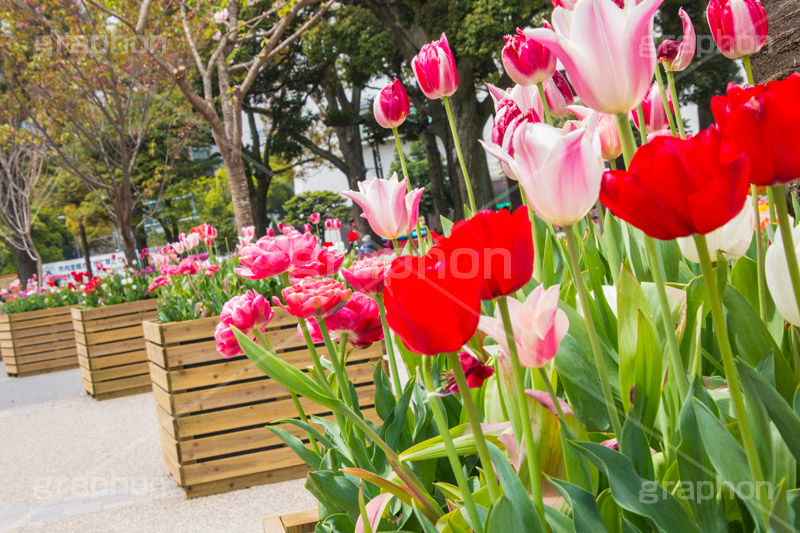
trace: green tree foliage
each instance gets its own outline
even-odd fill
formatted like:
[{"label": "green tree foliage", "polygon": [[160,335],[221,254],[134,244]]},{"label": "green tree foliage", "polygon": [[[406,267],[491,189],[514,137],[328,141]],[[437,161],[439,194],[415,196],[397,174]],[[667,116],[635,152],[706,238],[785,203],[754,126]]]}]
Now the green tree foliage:
[{"label": "green tree foliage", "polygon": [[[430,214],[436,214],[431,194],[429,193],[431,184],[430,179],[429,166],[423,142],[418,140],[411,143],[410,148],[406,153],[406,162],[411,183],[413,188],[425,187],[426,191],[423,195],[420,204],[420,214],[425,216],[430,219]],[[401,180],[403,175],[398,154],[395,151],[395,156],[390,166],[388,176],[395,172]],[[448,203],[452,202],[452,197],[449,193],[450,189],[448,184],[445,190],[446,196]],[[438,224],[438,220],[434,221],[428,220],[428,224],[433,223]]]},{"label": "green tree foliage", "polygon": [[320,227],[324,224],[325,219],[332,218],[338,218],[345,224],[349,218],[350,208],[346,199],[339,194],[329,191],[310,191],[293,196],[283,206],[286,214],[282,222],[298,229],[302,229],[303,224],[309,222],[309,216],[313,213],[320,213],[321,217]]}]

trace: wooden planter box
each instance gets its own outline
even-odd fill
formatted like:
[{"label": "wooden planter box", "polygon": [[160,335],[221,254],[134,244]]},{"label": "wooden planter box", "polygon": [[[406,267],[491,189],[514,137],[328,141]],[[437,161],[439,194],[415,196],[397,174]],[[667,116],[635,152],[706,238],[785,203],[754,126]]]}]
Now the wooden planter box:
[{"label": "wooden planter box", "polygon": [[[143,324],[165,461],[170,472],[189,498],[305,476],[308,467],[265,426],[275,420],[297,417],[295,407],[286,389],[266,376],[244,356],[225,360],[216,350],[213,336],[218,317],[166,324],[147,322]],[[383,343],[376,343],[368,349],[353,351],[347,362],[348,375],[357,388],[363,413],[375,421],[373,371],[383,354]],[[302,338],[298,337],[296,319],[281,309],[276,309],[268,333],[284,360],[303,370],[312,363]],[[301,402],[307,415],[329,416],[327,410],[301,397]],[[284,424],[282,428],[303,439],[306,435],[294,425]],[[319,354],[327,353],[321,346]]]},{"label": "wooden planter box", "polygon": [[318,509],[307,510],[267,517],[263,519],[264,533],[313,533],[319,520]]},{"label": "wooden planter box", "polygon": [[19,377],[75,367],[78,363],[74,336],[72,332],[71,306],[19,313],[0,315],[0,352],[7,375]]},{"label": "wooden planter box", "polygon": [[142,326],[143,321],[157,318],[157,298],[90,309],[72,308],[72,320],[83,386],[87,393],[99,400],[150,391],[151,385],[147,355]]}]

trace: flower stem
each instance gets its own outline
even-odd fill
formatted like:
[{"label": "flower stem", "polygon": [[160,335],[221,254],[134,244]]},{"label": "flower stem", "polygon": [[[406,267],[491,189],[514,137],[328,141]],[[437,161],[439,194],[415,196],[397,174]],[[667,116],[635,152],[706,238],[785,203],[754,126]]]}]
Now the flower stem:
[{"label": "flower stem", "polygon": [[667,76],[670,92],[673,99],[673,103],[675,118],[681,139],[685,139],[686,135],[682,118],[679,101],[677,95],[677,89],[674,78],[674,73],[671,71],[667,71]]},{"label": "flower stem", "polygon": [[310,335],[305,319],[298,318],[298,324],[301,330],[313,363],[313,370],[319,384],[326,388],[326,392],[333,392],[324,373],[322,364]]},{"label": "flower stem", "polygon": [[[308,419],[302,406],[296,394],[290,391],[290,395],[298,413],[299,417],[303,422],[308,423]],[[320,453],[319,447],[317,442],[313,435],[309,431],[307,434],[311,445],[316,453]]]},{"label": "flower stem", "polygon": [[534,253],[534,277],[537,281],[541,281],[542,260],[540,252],[540,249],[537,237],[537,226],[535,214],[526,197],[525,193],[520,183],[520,191],[523,205],[527,208],[530,222],[532,227],[532,234]]},{"label": "flower stem", "polygon": [[666,92],[663,78],[659,66],[656,64],[655,73],[656,79],[658,84],[662,101],[668,120],[671,132],[673,136],[677,136],[677,132],[674,118],[669,105],[669,101]]},{"label": "flower stem", "polygon": [[780,198],[785,200],[776,202],[777,216],[785,253],[795,299],[800,311],[800,270],[795,249],[794,237],[792,231],[792,225],[789,218],[784,185],[780,185],[771,187],[776,198]]},{"label": "flower stem", "polygon": [[477,210],[475,202],[470,179],[462,152],[449,101],[449,97],[443,97],[443,102],[448,119],[461,168],[464,178],[471,211],[473,215]]},{"label": "flower stem", "polygon": [[423,356],[423,363],[422,367],[424,383],[428,392],[428,398],[435,422],[439,430],[455,478],[462,495],[468,516],[473,530],[482,533],[483,529],[467,480],[464,474],[459,456],[450,434],[445,410],[440,397],[435,392],[435,386],[432,374],[432,357]]},{"label": "flower stem", "polygon": [[483,432],[480,419],[469,388],[463,368],[461,365],[459,355],[454,352],[448,354],[448,360],[454,375],[462,401],[462,405],[467,414],[470,425],[475,436],[476,448],[485,474],[487,487],[491,502],[496,501],[500,495],[498,483],[494,471],[488,449]]},{"label": "flower stem", "polygon": [[377,293],[375,296],[379,310],[379,314],[382,325],[384,339],[387,349],[387,354],[389,361],[392,381],[396,396],[398,397],[402,394],[403,390],[400,380],[398,367],[393,343],[391,337],[391,332],[386,321],[386,316],[382,293]]},{"label": "flower stem", "polygon": [[678,345],[677,337],[670,307],[665,287],[665,277],[662,263],[658,254],[655,241],[652,237],[645,235],[645,243],[651,269],[656,286],[659,303],[661,310],[662,320],[665,331],[667,348],[669,352],[670,362],[677,386],[681,401],[686,397],[688,386],[685,369]]},{"label": "flower stem", "polygon": [[578,252],[572,225],[565,227],[571,268],[573,277],[585,319],[586,326],[599,376],[602,391],[612,429],[618,438],[622,435],[622,426],[617,411],[598,337],[590,309],[588,292],[584,283],[580,266]]},{"label": "flower stem", "polygon": [[743,55],[742,58],[743,65],[746,73],[747,81],[750,86],[755,85],[750,58],[750,55]]},{"label": "flower stem", "polygon": [[647,128],[645,123],[643,106],[642,106],[641,102],[637,105],[636,110],[637,116],[641,141],[641,145],[647,144]]},{"label": "flower stem", "polygon": [[545,90],[542,82],[538,82],[537,87],[539,92],[540,98],[542,102],[545,122],[550,125],[553,125],[553,120],[550,111],[549,104],[547,100]]},{"label": "flower stem", "polygon": [[756,234],[757,256],[757,280],[759,303],[759,311],[761,319],[767,321],[766,277],[765,276],[765,259],[763,247],[763,240],[758,201],[758,193],[756,185],[751,185],[751,195],[755,214],[756,226],[755,230]]},{"label": "flower stem", "polygon": [[509,357],[511,364],[522,426],[524,443],[526,451],[526,458],[530,479],[531,490],[535,505],[541,519],[544,520],[544,506],[542,496],[538,462],[532,430],[531,421],[527,398],[525,392],[525,372],[520,363],[506,296],[501,296],[497,302],[505,330]]},{"label": "flower stem", "polygon": [[[407,183],[407,189],[410,193],[412,190],[411,180],[408,171],[407,166],[398,131],[396,127],[392,129],[395,141],[397,153],[400,160],[402,171]],[[417,237],[420,249],[420,253],[424,254],[422,234],[419,221],[419,217],[417,217],[416,224]]]},{"label": "flower stem", "polygon": [[[558,398],[554,389],[551,383],[550,378],[544,368],[545,367],[539,367],[539,372],[542,379],[556,411],[557,417],[562,426],[566,426],[566,419]],[[566,446],[566,443],[562,444]]]},{"label": "flower stem", "polygon": [[694,234],[694,238],[700,261],[701,268],[706,284],[707,292],[718,343],[727,380],[730,395],[734,409],[734,413],[739,423],[740,432],[752,477],[758,492],[757,500],[762,510],[767,510],[772,508],[762,487],[764,478],[743,395],[738,378],[732,350],[730,343],[717,284],[712,268],[705,235]]},{"label": "flower stem", "polygon": [[629,118],[626,113],[618,113],[616,117],[617,126],[622,147],[624,160],[627,168],[630,166],[630,163],[636,151],[636,146]]}]

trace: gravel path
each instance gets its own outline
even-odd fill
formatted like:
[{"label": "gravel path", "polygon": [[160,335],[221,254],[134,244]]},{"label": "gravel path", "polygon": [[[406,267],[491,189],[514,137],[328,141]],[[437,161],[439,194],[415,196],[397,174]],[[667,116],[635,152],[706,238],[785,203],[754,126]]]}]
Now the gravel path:
[{"label": "gravel path", "polygon": [[187,500],[167,471],[162,461],[154,401],[149,393],[97,402],[82,392],[78,370],[72,370],[22,378],[7,378],[0,363],[0,471],[0,531],[97,532],[196,532],[203,531],[262,532],[261,519],[265,516],[315,507],[315,500],[303,488],[303,480],[290,481],[191,500]]}]

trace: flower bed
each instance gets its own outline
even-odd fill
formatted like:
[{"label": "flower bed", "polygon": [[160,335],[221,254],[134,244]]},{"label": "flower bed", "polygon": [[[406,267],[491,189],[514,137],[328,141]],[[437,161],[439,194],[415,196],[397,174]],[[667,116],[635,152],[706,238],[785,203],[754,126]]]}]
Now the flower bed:
[{"label": "flower bed", "polygon": [[156,318],[157,300],[149,299],[90,309],[72,308],[72,321],[83,385],[87,393],[99,400],[152,390],[142,327],[142,321]]},{"label": "flower bed", "polygon": [[0,315],[0,353],[8,375],[18,377],[75,367],[78,363],[75,341],[72,331],[71,307],[66,306],[48,309]]},{"label": "flower bed", "polygon": [[[148,321],[143,325],[158,416],[165,463],[173,476],[190,498],[303,476],[309,469],[276,435],[263,427],[273,421],[297,417],[295,406],[285,387],[266,377],[245,355],[223,360],[217,351],[213,333],[220,318],[213,317],[166,324]],[[269,330],[277,350],[285,361],[302,370],[312,361],[303,341],[298,335],[296,318],[277,308]],[[375,418],[373,403],[374,387],[372,383],[373,366],[383,355],[382,345],[377,343],[368,349],[355,351],[348,360],[348,370],[367,418]],[[307,415],[327,416],[329,411],[301,398]],[[290,424],[280,424],[281,428],[302,439],[306,434]]]},{"label": "flower bed", "polygon": [[267,517],[263,519],[264,533],[312,533],[319,521],[319,516],[316,508],[307,510]]}]

